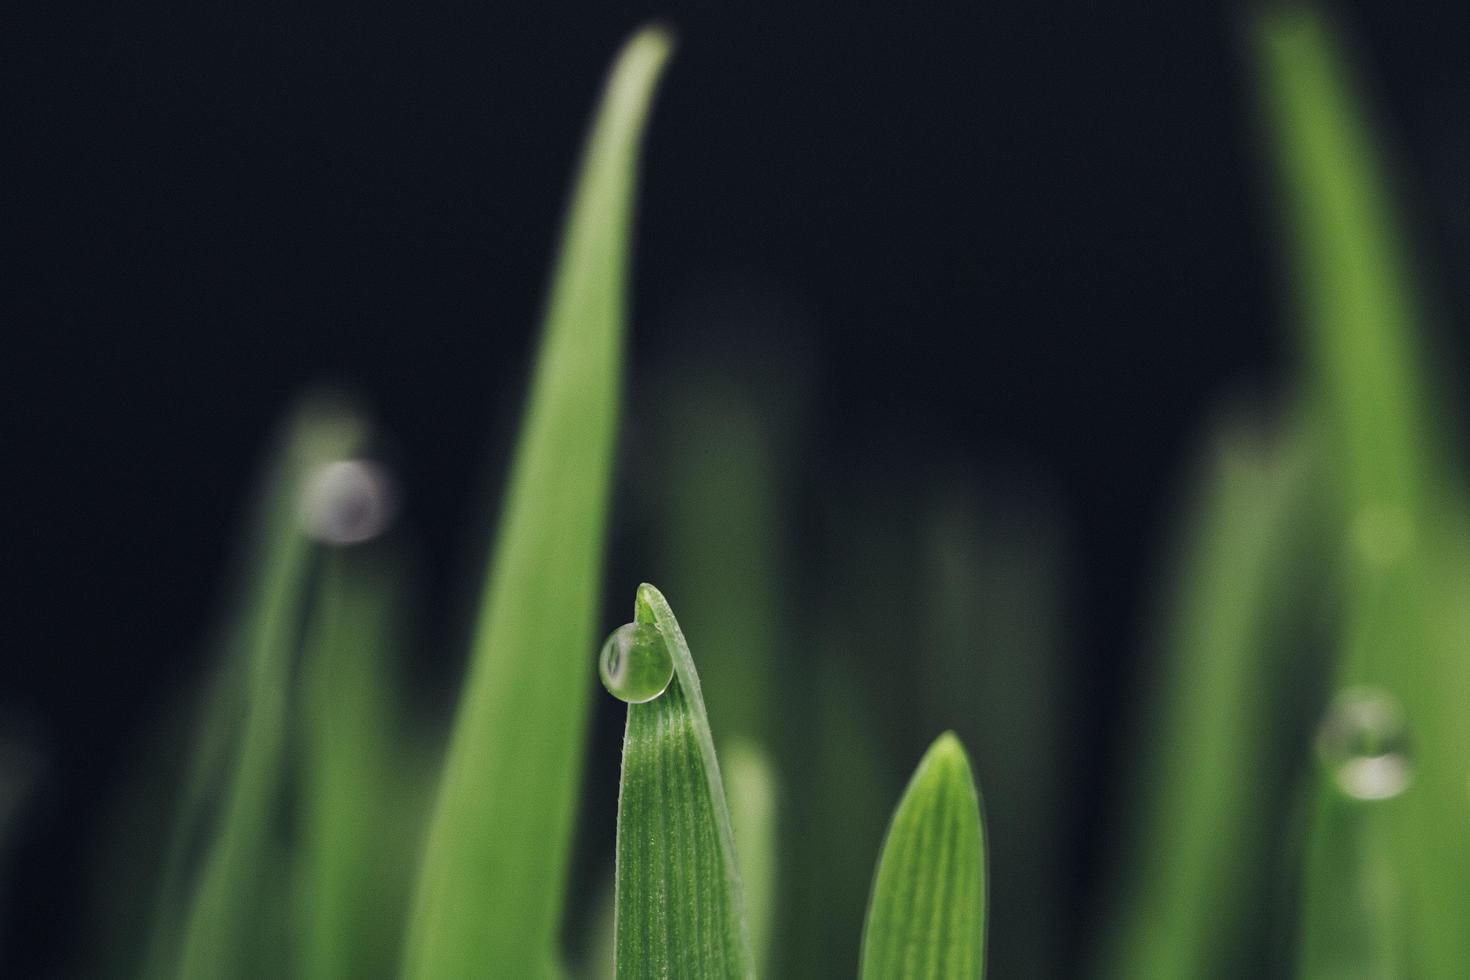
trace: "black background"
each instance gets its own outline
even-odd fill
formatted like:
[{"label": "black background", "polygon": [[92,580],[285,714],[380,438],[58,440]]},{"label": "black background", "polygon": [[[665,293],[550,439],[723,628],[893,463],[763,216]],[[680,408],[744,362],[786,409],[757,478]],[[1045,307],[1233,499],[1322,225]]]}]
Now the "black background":
[{"label": "black background", "polygon": [[[302,386],[327,376],[354,384],[394,435],[429,594],[444,595],[464,569],[462,529],[483,511],[484,463],[505,445],[494,419],[514,414],[571,167],[601,74],[620,38],[651,15],[666,18],[682,36],[647,142],[635,294],[634,367],[662,347],[710,342],[673,315],[699,282],[752,282],[801,315],[802,344],[820,373],[812,423],[827,454],[858,454],[870,433],[902,417],[925,444],[963,445],[976,458],[1019,458],[1060,489],[1082,577],[1073,604],[1092,703],[1078,723],[1093,756],[1081,795],[1103,793],[1118,693],[1129,668],[1171,489],[1212,406],[1241,383],[1270,391],[1286,379],[1291,359],[1242,30],[1243,6],[969,3],[946,9],[874,4],[590,5],[443,3],[214,2],[140,6],[105,3],[4,9],[0,315],[4,472],[0,701],[7,725],[44,750],[44,781],[25,813],[4,883],[6,975],[45,973],[75,940],[92,832],[126,755],[196,666],[258,454],[279,411]],[[1453,24],[1382,4],[1343,11],[1396,159],[1424,270],[1445,323],[1464,323],[1470,218],[1470,67]]]}]

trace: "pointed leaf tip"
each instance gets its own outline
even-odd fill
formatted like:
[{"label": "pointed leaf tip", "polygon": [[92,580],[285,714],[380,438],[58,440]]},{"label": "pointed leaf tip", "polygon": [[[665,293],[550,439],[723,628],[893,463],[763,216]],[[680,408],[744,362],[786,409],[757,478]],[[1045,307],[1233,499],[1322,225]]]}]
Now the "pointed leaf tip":
[{"label": "pointed leaf tip", "polygon": [[863,944],[861,977],[865,980],[970,980],[982,976],[986,894],[984,842],[979,800],[967,754],[955,733],[947,732],[938,737],[921,760],[893,816],[875,874]]}]

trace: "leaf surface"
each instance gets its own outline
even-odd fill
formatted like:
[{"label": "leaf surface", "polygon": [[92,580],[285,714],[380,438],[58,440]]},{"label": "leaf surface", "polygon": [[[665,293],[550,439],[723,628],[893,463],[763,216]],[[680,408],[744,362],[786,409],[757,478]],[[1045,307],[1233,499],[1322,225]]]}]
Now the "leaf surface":
[{"label": "leaf surface", "polygon": [[666,32],[649,27],[628,41],[612,70],[586,150],[565,228],[528,404],[511,471],[465,682],[432,815],[405,947],[403,974],[411,980],[490,976],[528,978],[544,975],[555,960],[577,795],[589,689],[586,662],[598,602],[621,385],[631,214],[640,141],[656,81],[672,47]]},{"label": "leaf surface", "polygon": [[698,678],[689,650],[668,603],[654,587],[644,584],[637,590],[636,619],[659,628],[674,660],[674,677],[665,693],[652,701],[628,706],[618,817],[615,969],[618,980],[673,977],[689,980],[742,980],[755,976],[745,930],[742,895],[729,812]]},{"label": "leaf surface", "polygon": [[944,733],[927,750],[896,809],[878,861],[863,940],[861,976],[864,980],[972,980],[983,975],[986,889],[985,850],[978,795],[965,750],[953,733]]}]

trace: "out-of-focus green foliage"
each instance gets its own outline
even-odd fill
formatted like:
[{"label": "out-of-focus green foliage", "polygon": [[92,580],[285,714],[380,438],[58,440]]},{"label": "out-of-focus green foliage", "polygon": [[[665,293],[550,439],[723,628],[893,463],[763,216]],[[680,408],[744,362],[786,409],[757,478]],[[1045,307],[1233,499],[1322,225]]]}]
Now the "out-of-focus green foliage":
[{"label": "out-of-focus green foliage", "polygon": [[554,962],[574,816],[590,677],[586,669],[598,600],[621,383],[629,241],[638,152],[654,86],[672,46],[666,32],[650,27],[628,41],[609,78],[572,201],[550,296],[545,331],[485,588],[481,616],[431,821],[405,952],[404,975],[412,980],[481,976],[532,977],[544,974]]},{"label": "out-of-focus green foliage", "polygon": [[[1338,975],[1312,952],[1333,946],[1329,937],[1311,935],[1314,928],[1344,921],[1364,891],[1377,892],[1378,930],[1403,929],[1402,936],[1380,935],[1380,947],[1407,950],[1409,972],[1425,976],[1458,976],[1470,965],[1470,931],[1463,928],[1470,897],[1470,796],[1464,747],[1470,744],[1470,663],[1464,638],[1470,634],[1465,507],[1425,347],[1426,339],[1406,249],[1394,220],[1383,164],[1351,86],[1339,43],[1315,9],[1296,6],[1277,10],[1260,21],[1258,38],[1273,145],[1278,151],[1293,286],[1299,303],[1310,392],[1322,414],[1328,461],[1323,483],[1341,514],[1341,599],[1337,684],[1380,692],[1401,706],[1413,775],[1405,788],[1348,799],[1330,764],[1323,766],[1313,836],[1331,836],[1330,846],[1310,846],[1304,889],[1303,973],[1310,976]],[[1376,884],[1344,882],[1343,856],[1365,848],[1391,865],[1401,883],[1387,901],[1403,903],[1390,914]],[[1361,861],[1362,875],[1377,876],[1378,857]],[[1372,817],[1338,813],[1353,806],[1374,808]]]},{"label": "out-of-focus green foliage", "polygon": [[698,678],[686,641],[665,598],[647,583],[638,589],[635,620],[658,627],[673,656],[676,673],[666,693],[650,702],[628,706],[618,818],[615,976],[622,978],[678,977],[693,980],[744,980],[755,976],[745,925],[739,873],[726,798]]},{"label": "out-of-focus green foliage", "polygon": [[863,939],[861,977],[865,980],[961,980],[983,975],[985,924],[985,847],[978,797],[965,750],[951,732],[939,736],[920,762],[894,814],[877,864]]},{"label": "out-of-focus green foliage", "polygon": [[[1173,562],[1123,805],[1121,870],[1094,915],[1098,974],[1134,978],[1225,977],[1282,972],[1290,959],[1302,977],[1460,977],[1470,963],[1470,772],[1462,751],[1470,742],[1470,520],[1381,166],[1332,34],[1310,6],[1271,10],[1255,24],[1307,370],[1286,427],[1236,419],[1220,429]],[[1066,914],[1058,897],[1066,759],[1059,524],[1044,503],[987,498],[983,480],[941,480],[909,455],[865,449],[872,482],[846,482],[826,502],[826,574],[801,589],[788,496],[798,476],[791,392],[745,386],[725,362],[703,378],[681,371],[659,392],[656,554],[697,631],[727,778],[722,780],[700,681],[669,603],[652,586],[640,586],[634,616],[666,638],[676,674],[665,694],[627,709],[613,895],[583,973],[599,976],[750,978],[765,967],[796,976],[978,977],[987,957],[1019,976],[1064,973]],[[371,442],[362,418],[336,402],[309,401],[282,438],[251,537],[253,547],[188,750],[143,938],[123,936],[107,967],[152,978],[550,977],[558,974],[623,372],[632,211],[642,130],[671,39],[656,27],[630,39],[611,72],[568,212],[529,397],[449,745],[439,775],[405,719],[395,675],[404,583],[394,550],[321,540],[303,518],[303,485],[324,465],[360,456]],[[882,835],[903,759],[941,726],[955,729],[932,743]],[[987,831],[963,738],[996,808]],[[985,934],[991,881],[1002,898],[994,943]],[[998,872],[987,870],[987,833],[993,835]]]}]

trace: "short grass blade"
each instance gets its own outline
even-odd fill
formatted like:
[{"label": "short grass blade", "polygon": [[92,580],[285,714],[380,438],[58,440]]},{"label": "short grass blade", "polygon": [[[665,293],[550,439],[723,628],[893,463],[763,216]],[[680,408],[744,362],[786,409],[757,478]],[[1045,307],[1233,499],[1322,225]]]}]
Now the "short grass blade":
[{"label": "short grass blade", "polygon": [[589,693],[586,659],[599,597],[620,390],[631,221],[639,146],[654,87],[671,48],[667,33],[650,27],[631,38],[614,66],[591,134],[567,220],[527,410],[511,472],[465,683],[431,821],[405,948],[404,975],[411,980],[488,976],[532,978],[555,962]]},{"label": "short grass blade", "polygon": [[863,940],[861,977],[865,980],[971,980],[983,976],[986,894],[984,841],[978,794],[964,748],[951,732],[940,736],[923,757],[895,812],[878,861]]},{"label": "short grass blade", "polygon": [[634,619],[658,628],[674,660],[674,677],[664,694],[647,703],[629,704],[618,815],[615,971],[619,980],[678,977],[682,980],[744,980],[755,976],[746,935],[740,880],[729,813],[697,673],[680,627],[663,595],[647,583],[638,589]]}]

